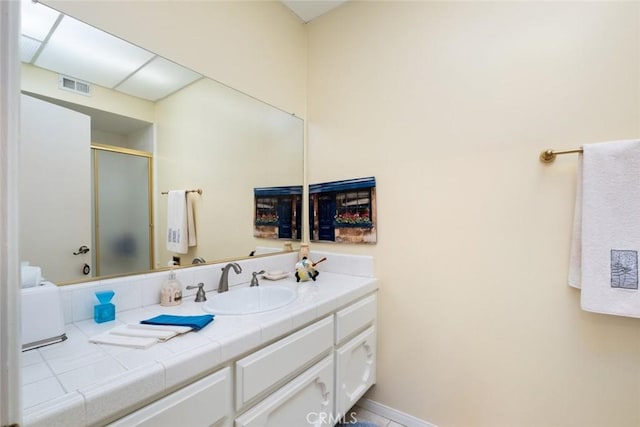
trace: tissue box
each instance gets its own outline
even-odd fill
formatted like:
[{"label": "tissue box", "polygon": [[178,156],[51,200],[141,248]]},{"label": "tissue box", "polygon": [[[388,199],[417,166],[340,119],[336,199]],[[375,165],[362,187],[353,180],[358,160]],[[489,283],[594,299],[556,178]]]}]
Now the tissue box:
[{"label": "tissue box", "polygon": [[23,351],[55,343],[66,340],[66,335],[64,329],[64,317],[62,307],[62,300],[59,288],[52,283],[44,281],[42,285],[28,288],[22,288],[22,349]]},{"label": "tissue box", "polygon": [[25,288],[37,286],[42,282],[41,268],[36,266],[30,266],[25,264],[21,266],[21,272],[22,288]]}]

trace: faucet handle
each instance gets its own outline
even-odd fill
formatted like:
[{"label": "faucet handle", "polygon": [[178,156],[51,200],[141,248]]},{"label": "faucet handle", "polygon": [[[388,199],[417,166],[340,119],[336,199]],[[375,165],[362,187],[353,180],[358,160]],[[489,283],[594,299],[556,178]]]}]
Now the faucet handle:
[{"label": "faucet handle", "polygon": [[201,282],[196,285],[197,286],[190,285],[186,286],[186,289],[190,290],[191,289],[195,289],[197,288],[198,290],[196,294],[195,302],[202,302],[207,300],[206,295],[204,289],[204,284],[205,283]]},{"label": "faucet handle", "polygon": [[252,277],[250,287],[259,286],[257,275],[266,273],[265,272],[265,270],[262,270],[258,272],[252,272]]}]

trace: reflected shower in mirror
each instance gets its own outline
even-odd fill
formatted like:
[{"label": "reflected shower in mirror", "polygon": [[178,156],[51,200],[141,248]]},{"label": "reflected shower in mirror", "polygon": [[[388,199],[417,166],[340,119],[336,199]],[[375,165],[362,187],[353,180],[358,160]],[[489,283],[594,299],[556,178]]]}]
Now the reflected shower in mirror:
[{"label": "reflected shower in mirror", "polygon": [[[245,257],[257,247],[268,246],[280,251],[282,243],[254,237],[254,188],[303,185],[303,120],[65,15],[43,5],[24,0],[22,16],[22,129],[20,175],[20,260],[42,267],[42,276],[59,284],[94,279],[96,275],[134,273],[165,266],[177,256],[183,266],[195,258],[212,262]],[[162,191],[202,188],[202,194],[192,198],[198,243],[182,255],[167,250],[167,198]],[[116,198],[105,199],[107,190]],[[77,253],[82,245],[91,250]],[[133,254],[143,254],[133,262]],[[107,228],[114,232],[108,237]]]}]

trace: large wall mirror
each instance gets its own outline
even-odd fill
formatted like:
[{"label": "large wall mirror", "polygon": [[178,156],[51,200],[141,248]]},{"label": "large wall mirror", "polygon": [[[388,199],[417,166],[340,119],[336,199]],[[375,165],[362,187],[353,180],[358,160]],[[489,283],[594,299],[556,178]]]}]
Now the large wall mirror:
[{"label": "large wall mirror", "polygon": [[[120,39],[89,26],[40,3],[22,0],[22,74],[20,196],[20,260],[42,268],[43,277],[61,285],[94,279],[98,276],[129,274],[164,267],[177,255],[182,265],[191,265],[194,260],[209,262],[246,257],[259,246],[281,250],[284,242],[254,238],[254,188],[303,185],[303,120]],[[196,221],[197,245],[182,254],[167,251],[167,194],[171,190],[202,190],[192,198]]]}]

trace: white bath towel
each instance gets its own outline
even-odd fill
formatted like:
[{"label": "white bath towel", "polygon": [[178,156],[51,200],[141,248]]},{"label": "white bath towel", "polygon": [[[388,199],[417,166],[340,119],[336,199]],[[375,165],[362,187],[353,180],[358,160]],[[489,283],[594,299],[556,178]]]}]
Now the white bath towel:
[{"label": "white bath towel", "polygon": [[140,329],[130,328],[126,325],[114,328],[109,331],[109,334],[114,335],[132,337],[154,338],[161,342],[166,341],[176,336],[178,334],[176,332],[164,330],[154,330]]},{"label": "white bath towel", "polygon": [[141,349],[145,349],[157,343],[159,341],[155,338],[143,337],[134,337],[113,335],[108,333],[104,333],[99,335],[94,336],[89,339],[89,342],[99,344],[104,344],[120,346]]},{"label": "white bath towel", "polygon": [[107,331],[90,338],[89,342],[100,344],[104,344],[143,349],[147,348],[156,343],[161,342],[165,342],[174,337],[193,330],[193,328],[185,326],[156,325],[136,324],[127,324],[118,326]]},{"label": "white bath towel", "polygon": [[194,208],[195,198],[195,192],[188,192],[186,196],[187,198],[187,220],[188,242],[188,246],[193,247],[197,245]]},{"label": "white bath towel", "polygon": [[188,234],[187,211],[186,194],[185,190],[173,190],[168,192],[167,225],[167,251],[185,254],[188,250]]},{"label": "white bath towel", "polygon": [[574,232],[570,262],[569,285],[581,288],[581,305],[584,310],[600,313],[625,316],[640,317],[640,293],[638,283],[638,253],[640,249],[640,140],[626,140],[584,145],[581,157],[576,204]]}]

